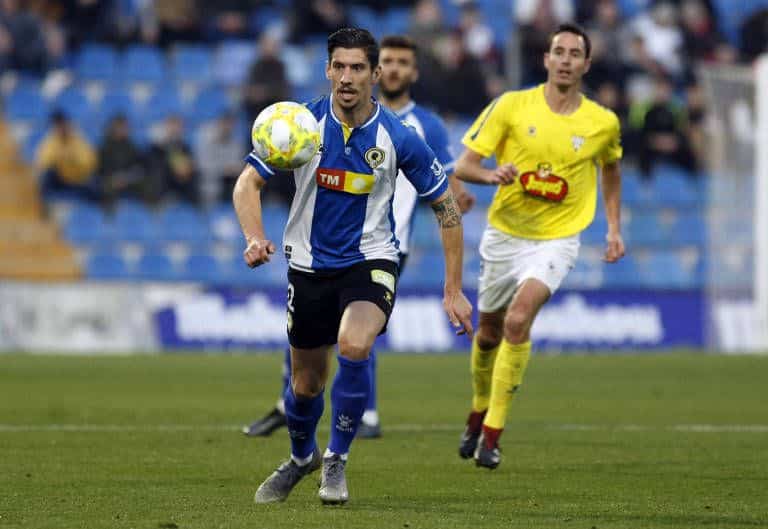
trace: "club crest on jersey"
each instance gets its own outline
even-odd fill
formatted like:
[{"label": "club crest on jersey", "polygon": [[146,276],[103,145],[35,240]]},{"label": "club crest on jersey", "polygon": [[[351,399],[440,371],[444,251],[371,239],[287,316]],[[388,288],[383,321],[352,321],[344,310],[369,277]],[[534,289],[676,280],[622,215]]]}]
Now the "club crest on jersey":
[{"label": "club crest on jersey", "polygon": [[384,162],[385,158],[385,154],[384,150],[378,147],[370,147],[364,154],[364,158],[366,162],[372,169],[376,169],[378,167]]},{"label": "club crest on jersey", "polygon": [[536,135],[536,127],[533,125],[529,125],[528,130],[528,135],[532,137],[535,137]]},{"label": "club crest on jersey", "polygon": [[525,193],[531,196],[553,202],[560,202],[564,200],[568,193],[568,182],[563,178],[552,173],[552,165],[546,161],[538,164],[537,170],[523,173],[519,178]]},{"label": "club crest on jersey", "polygon": [[583,145],[586,139],[582,136],[573,135],[571,139],[574,150],[574,151],[578,152]]}]

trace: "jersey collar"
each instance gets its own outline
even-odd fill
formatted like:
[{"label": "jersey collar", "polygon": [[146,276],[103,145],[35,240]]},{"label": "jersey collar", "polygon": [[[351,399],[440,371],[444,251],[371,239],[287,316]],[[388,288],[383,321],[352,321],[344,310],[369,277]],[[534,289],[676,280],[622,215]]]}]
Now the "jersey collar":
[{"label": "jersey collar", "polygon": [[[374,105],[374,110],[371,116],[364,124],[360,126],[354,128],[364,128],[375,122],[379,115],[380,111],[380,105],[377,100],[373,97],[371,97],[371,100]],[[333,110],[333,97],[332,93],[329,97],[329,112],[333,120],[341,126],[342,124],[341,120],[337,118]]]},{"label": "jersey collar", "polygon": [[413,110],[416,104],[415,101],[411,100],[405,106],[394,112],[398,117],[403,118]]}]

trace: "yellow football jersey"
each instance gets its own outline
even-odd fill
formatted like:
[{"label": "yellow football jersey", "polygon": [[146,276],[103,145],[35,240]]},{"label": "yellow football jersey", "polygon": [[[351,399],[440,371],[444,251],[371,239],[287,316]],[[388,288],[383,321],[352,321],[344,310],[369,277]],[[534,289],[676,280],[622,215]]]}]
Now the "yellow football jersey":
[{"label": "yellow football jersey", "polygon": [[622,155],[619,120],[614,113],[583,96],[580,106],[571,114],[563,115],[553,112],[544,98],[544,84],[528,90],[506,92],[488,105],[462,139],[465,146],[485,157],[495,154],[498,165],[513,163],[519,173],[513,184],[499,186],[488,212],[489,223],[501,231],[519,237],[533,239],[551,239],[574,235],[588,226],[594,218],[597,194],[597,167],[618,160]]}]

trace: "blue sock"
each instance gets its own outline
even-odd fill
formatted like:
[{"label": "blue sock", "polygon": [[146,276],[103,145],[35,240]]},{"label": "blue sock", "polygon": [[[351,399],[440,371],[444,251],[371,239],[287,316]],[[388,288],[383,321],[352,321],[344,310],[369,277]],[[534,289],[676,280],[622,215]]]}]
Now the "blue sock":
[{"label": "blue sock", "polygon": [[375,350],[371,349],[369,356],[370,391],[367,403],[364,411],[377,411],[377,379],[376,375],[377,367],[377,356]]},{"label": "blue sock", "polygon": [[286,346],[285,350],[283,367],[282,378],[283,386],[281,395],[285,395],[290,387],[291,367],[291,353],[290,346]]},{"label": "blue sock", "polygon": [[295,458],[304,459],[311,455],[316,446],[316,431],[319,420],[323,413],[324,405],[324,391],[311,398],[297,398],[290,386],[284,395],[286,419],[291,443],[291,453]]},{"label": "blue sock", "polygon": [[339,367],[331,391],[332,415],[332,422],[329,446],[330,451],[340,455],[347,454],[363,414],[370,390],[369,360],[353,361],[338,355]]}]

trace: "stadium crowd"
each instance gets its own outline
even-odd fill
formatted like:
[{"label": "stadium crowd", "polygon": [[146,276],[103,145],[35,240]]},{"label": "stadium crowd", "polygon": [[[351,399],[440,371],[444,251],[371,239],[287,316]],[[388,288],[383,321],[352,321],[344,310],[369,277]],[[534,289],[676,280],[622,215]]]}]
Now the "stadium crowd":
[{"label": "stadium crowd", "polygon": [[[296,85],[296,50],[306,52],[320,45],[330,30],[349,25],[369,25],[375,32],[394,31],[410,33],[421,46],[420,77],[413,96],[459,126],[505,89],[542,82],[544,74],[541,59],[550,30],[565,21],[576,20],[587,28],[594,43],[592,69],[586,81],[591,96],[620,115],[627,160],[637,163],[645,177],[652,177],[654,163],[667,162],[698,176],[703,160],[703,93],[696,79],[696,66],[701,63],[751,61],[765,45],[760,22],[768,16],[768,6],[745,13],[738,32],[728,37],[715,16],[727,3],[708,0],[688,0],[643,2],[628,0],[514,0],[442,0],[347,2],[340,0],[245,1],[203,2],[193,1],[3,0],[0,4],[0,69],[4,94],[25,81],[37,80],[46,98],[77,85],[84,54],[97,43],[121,50],[147,44],[169,58],[181,46],[197,46],[211,50],[247,42],[253,50],[234,90],[227,78],[219,89],[228,97],[206,120],[190,119],[173,109],[159,114],[150,134],[132,129],[150,124],[130,117],[130,108],[118,110],[86,123],[51,103],[44,137],[30,138],[10,127],[21,142],[36,142],[24,151],[33,155],[45,194],[66,189],[109,206],[117,198],[131,196],[155,205],[170,197],[205,206],[228,198],[237,168],[247,147],[246,126],[261,108],[277,100],[298,99],[325,81],[312,79],[304,91]],[[279,188],[273,196],[283,200],[291,190]],[[116,88],[108,78],[106,92]],[[12,102],[5,98],[6,115]],[[209,73],[199,71],[201,81]]]}]

